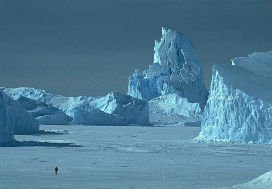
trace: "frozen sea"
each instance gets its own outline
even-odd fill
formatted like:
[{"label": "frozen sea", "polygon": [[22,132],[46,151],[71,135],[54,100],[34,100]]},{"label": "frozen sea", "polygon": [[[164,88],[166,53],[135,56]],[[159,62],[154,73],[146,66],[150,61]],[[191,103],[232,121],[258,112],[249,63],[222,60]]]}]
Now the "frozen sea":
[{"label": "frozen sea", "polygon": [[[173,126],[169,127],[111,126],[68,126],[42,125],[40,129],[49,130],[59,130],[64,134],[17,135],[16,139],[22,141],[30,140],[41,142],[34,145],[28,143],[15,147],[0,147],[0,188],[216,188],[220,187],[227,188],[234,185],[247,182],[272,169],[272,146],[268,145],[242,144],[212,144],[192,143],[188,140],[196,137],[201,129],[197,127],[181,127]],[[57,165],[59,169],[59,174],[55,176],[54,169]]]}]

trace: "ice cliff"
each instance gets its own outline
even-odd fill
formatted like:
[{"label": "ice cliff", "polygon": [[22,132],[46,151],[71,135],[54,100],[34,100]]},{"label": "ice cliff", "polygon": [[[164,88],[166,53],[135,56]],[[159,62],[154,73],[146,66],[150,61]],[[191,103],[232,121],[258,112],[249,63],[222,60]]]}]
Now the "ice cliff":
[{"label": "ice cliff", "polygon": [[79,97],[69,100],[69,106],[62,106],[61,109],[73,118],[72,124],[98,125],[128,125],[132,124],[141,125],[150,125],[149,121],[148,112],[148,105],[147,101],[136,99],[130,96],[126,95],[116,92],[112,92],[107,95],[103,97],[94,98],[86,97]]},{"label": "ice cliff", "polygon": [[9,143],[13,141],[14,141],[14,130],[15,114],[13,114],[13,108],[16,108],[12,102],[11,98],[7,97],[6,95],[1,92],[0,93],[0,144],[3,143]]},{"label": "ice cliff", "polygon": [[62,111],[61,110],[50,105],[47,105],[46,103],[38,101],[31,99],[25,98],[27,97],[20,96],[17,100],[17,102],[23,106],[34,118],[38,120],[40,124],[51,125],[67,125],[72,121],[72,117],[68,116]]},{"label": "ice cliff", "polygon": [[149,125],[149,114],[148,116],[149,110],[148,103],[147,101],[134,98],[128,95],[126,95],[116,92],[111,92],[106,96],[95,100],[96,106],[97,107],[102,111],[109,114],[115,115],[123,120],[128,124],[147,125]]},{"label": "ice cliff", "polygon": [[253,53],[247,57],[236,58],[232,60],[232,65],[214,65],[212,75],[212,80],[210,88],[210,94],[205,108],[201,125],[201,132],[197,139],[204,140],[251,143],[271,143],[272,137],[272,84],[272,51],[268,52]]},{"label": "ice cliff", "polygon": [[39,125],[38,121],[33,118],[20,104],[13,100],[2,92],[1,90],[0,93],[0,143],[5,143],[12,142],[14,139],[14,134],[21,134],[34,133],[38,131],[39,129]]},{"label": "ice cliff", "polygon": [[200,122],[202,114],[201,108],[199,103],[191,103],[185,98],[183,98],[178,95],[173,93],[174,94],[163,95],[153,99],[149,101],[149,112],[150,122],[156,125],[173,125],[194,126],[200,126]]},{"label": "ice cliff", "polygon": [[68,116],[72,117],[71,124],[96,125],[127,125],[131,124],[144,125],[149,125],[148,109],[148,105],[147,101],[134,98],[130,96],[121,94],[117,92],[113,92],[109,94],[104,97],[87,97],[83,96],[75,97],[66,97],[46,92],[46,91],[39,89],[24,87],[19,88],[2,88],[3,91],[10,96],[15,99],[19,99],[21,97],[26,97],[26,98],[41,102],[58,109],[64,112]]},{"label": "ice cliff", "polygon": [[[201,116],[198,108],[203,111],[208,96],[208,92],[203,82],[203,70],[202,65],[196,53],[193,45],[190,39],[184,35],[173,30],[162,28],[162,36],[160,42],[155,41],[154,54],[154,60],[147,70],[142,73],[138,70],[131,76],[129,77],[128,90],[128,94],[136,98],[149,100],[150,118],[151,123],[163,125],[172,124],[183,124],[186,122],[196,122],[200,123]],[[171,112],[170,108],[176,109]],[[193,112],[197,112],[195,116]]]},{"label": "ice cliff", "polygon": [[190,39],[184,35],[173,30],[162,28],[162,37],[160,42],[155,41],[154,54],[154,63],[150,65],[148,69],[141,74],[137,69],[133,75],[134,76],[129,77],[128,94],[136,98],[150,100],[159,96],[173,93],[177,94],[181,97],[185,98],[192,103],[199,103],[202,109],[205,106],[208,94],[207,90],[202,81],[203,79],[203,70],[202,65],[194,49],[194,47]]}]

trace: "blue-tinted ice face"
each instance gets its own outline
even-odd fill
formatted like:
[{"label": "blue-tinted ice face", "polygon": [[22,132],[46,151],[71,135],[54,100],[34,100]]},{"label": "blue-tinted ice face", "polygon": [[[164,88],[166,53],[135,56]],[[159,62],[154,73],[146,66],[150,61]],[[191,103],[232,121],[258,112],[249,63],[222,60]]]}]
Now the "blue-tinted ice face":
[{"label": "blue-tinted ice face", "polygon": [[198,102],[201,104],[201,108],[204,108],[208,94],[202,80],[203,76],[202,64],[199,59],[192,43],[190,39],[184,35],[173,30],[162,28],[162,36],[160,42],[155,41],[154,54],[154,63],[150,65],[148,69],[141,74],[137,71],[129,79],[128,94],[137,98],[150,100],[151,99],[163,95],[175,93],[189,100],[188,101],[193,103]]}]

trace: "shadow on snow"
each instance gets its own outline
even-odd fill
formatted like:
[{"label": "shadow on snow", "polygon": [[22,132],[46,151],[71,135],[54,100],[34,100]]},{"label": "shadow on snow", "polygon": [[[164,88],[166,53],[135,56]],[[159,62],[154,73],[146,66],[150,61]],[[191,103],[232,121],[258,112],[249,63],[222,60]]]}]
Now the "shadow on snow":
[{"label": "shadow on snow", "polygon": [[68,134],[68,130],[38,130],[40,131],[25,133],[17,133],[14,135],[33,135],[37,136],[44,135],[61,135]]},{"label": "shadow on snow", "polygon": [[82,147],[81,145],[73,143],[61,143],[53,142],[49,142],[43,141],[45,142],[37,141],[14,141],[10,143],[4,143],[0,144],[0,147],[30,147],[34,146],[51,147]]},{"label": "shadow on snow", "polygon": [[[56,142],[38,141],[33,141],[29,140],[25,141],[19,141],[15,140],[9,143],[0,143],[0,147],[29,147],[34,146],[53,147],[82,147],[81,145],[73,143],[68,142],[64,143],[60,142]],[[68,133],[68,131],[66,130],[57,130],[53,131],[51,130],[40,130],[37,132],[33,133],[15,134],[18,135],[33,135],[37,136],[44,135],[63,135]]]}]

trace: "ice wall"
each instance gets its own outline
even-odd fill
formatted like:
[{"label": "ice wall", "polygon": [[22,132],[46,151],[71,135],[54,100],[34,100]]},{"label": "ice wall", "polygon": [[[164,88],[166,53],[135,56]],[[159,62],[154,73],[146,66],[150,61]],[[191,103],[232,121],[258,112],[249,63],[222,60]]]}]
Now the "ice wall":
[{"label": "ice wall", "polygon": [[255,53],[244,58],[237,58],[232,60],[232,65],[214,65],[212,75],[212,80],[210,89],[210,93],[207,104],[205,108],[201,125],[201,132],[197,139],[204,140],[208,140],[234,142],[251,143],[270,143],[272,138],[272,94],[272,79],[271,75],[272,61],[271,51],[264,53]]},{"label": "ice wall", "polygon": [[22,134],[37,133],[39,129],[39,125],[38,121],[34,119],[32,115],[27,112],[22,105],[15,101],[13,99],[6,95],[1,91],[0,92],[0,143],[8,143],[14,141],[14,134]]},{"label": "ice wall", "polygon": [[51,105],[47,105],[46,103],[20,96],[17,100],[17,102],[23,106],[34,118],[38,120],[40,124],[51,125],[67,125],[72,121],[72,117],[68,116],[62,111],[60,109],[56,108]]},{"label": "ice wall", "polygon": [[147,101],[134,98],[128,95],[126,95],[116,92],[112,92],[110,93],[104,97],[95,100],[96,106],[98,108],[102,111],[109,114],[115,115],[123,120],[128,124],[145,125],[150,125],[149,118],[149,108],[148,103]]},{"label": "ice wall", "polygon": [[202,112],[199,103],[191,103],[185,98],[183,98],[176,94],[166,94],[168,95],[163,95],[153,99],[149,101],[149,114],[150,122],[156,125],[171,125],[176,124],[174,125],[195,126],[200,126],[201,116],[202,118]]},{"label": "ice wall", "polygon": [[150,100],[159,96],[169,94],[175,93],[193,103],[199,103],[202,109],[204,108],[207,99],[208,93],[202,81],[203,79],[203,70],[202,65],[195,51],[192,43],[190,39],[184,35],[173,30],[162,28],[162,37],[160,42],[155,41],[154,54],[154,63],[150,65],[148,69],[142,73],[138,70],[129,78],[128,90],[128,94],[136,98]]},{"label": "ice wall", "polygon": [[14,141],[14,129],[15,115],[14,115],[12,110],[14,107],[11,98],[8,97],[0,91],[0,144],[3,143],[9,143],[13,141]]}]

